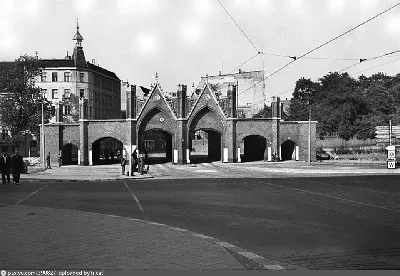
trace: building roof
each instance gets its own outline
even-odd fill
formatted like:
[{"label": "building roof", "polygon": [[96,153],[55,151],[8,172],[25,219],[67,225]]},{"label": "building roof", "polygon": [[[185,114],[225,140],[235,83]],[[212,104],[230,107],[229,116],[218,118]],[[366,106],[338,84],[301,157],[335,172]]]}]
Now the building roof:
[{"label": "building roof", "polygon": [[75,67],[74,62],[74,60],[70,59],[45,59],[40,61],[44,62],[43,63],[43,66],[46,68],[65,67]]},{"label": "building roof", "polygon": [[107,76],[115,79],[120,80],[116,75],[115,73],[107,70],[103,68],[89,62],[87,62],[88,68],[94,71],[96,71]]},{"label": "building roof", "polygon": [[[72,59],[45,59],[39,61],[43,62],[43,68],[47,68],[70,67],[75,68],[74,60]],[[109,71],[103,68],[87,62],[87,68],[112,78],[119,80],[119,79],[114,72]],[[8,69],[14,67],[15,63],[14,61],[3,61],[5,62],[0,62],[0,70]]]}]

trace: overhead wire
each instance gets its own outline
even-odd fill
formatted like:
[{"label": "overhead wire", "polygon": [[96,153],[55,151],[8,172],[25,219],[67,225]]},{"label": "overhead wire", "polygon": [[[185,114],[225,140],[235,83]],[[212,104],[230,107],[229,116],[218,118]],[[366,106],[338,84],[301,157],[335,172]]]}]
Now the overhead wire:
[{"label": "overhead wire", "polygon": [[221,2],[220,0],[217,0],[221,6],[232,20],[235,24],[240,30],[247,39],[251,44],[253,47],[257,52],[257,53],[261,53],[260,52],[258,49],[246,34],[238,24],[232,16],[227,10]]},{"label": "overhead wire", "polygon": [[341,34],[337,36],[305,53],[298,57],[296,57],[291,61],[269,75],[262,80],[251,86],[240,93],[238,95],[242,94],[254,87],[260,83],[266,80],[284,69],[289,66],[293,63],[311,53],[325,46],[334,41],[356,29],[375,19],[385,13],[395,8],[400,5],[400,2],[383,11],[376,15],[361,23]]},{"label": "overhead wire", "polygon": [[258,53],[252,57],[237,67],[228,74],[232,74],[230,73],[234,72],[245,64],[249,62],[259,55]]},{"label": "overhead wire", "polygon": [[372,58],[366,59],[360,58],[358,63],[353,64],[342,69],[337,72],[342,72],[355,66],[359,65],[364,62],[367,62],[381,58],[386,57],[393,54],[400,52],[400,50],[396,50],[382,55],[376,56]]}]

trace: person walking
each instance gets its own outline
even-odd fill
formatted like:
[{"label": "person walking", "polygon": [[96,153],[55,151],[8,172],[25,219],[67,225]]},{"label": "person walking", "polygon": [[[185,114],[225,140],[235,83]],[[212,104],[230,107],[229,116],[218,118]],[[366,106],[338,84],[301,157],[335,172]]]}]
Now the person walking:
[{"label": "person walking", "polygon": [[20,175],[24,167],[24,163],[23,158],[19,153],[20,152],[16,151],[11,160],[12,160],[11,165],[12,170],[13,182],[18,185],[19,185],[20,177]]},{"label": "person walking", "polygon": [[126,160],[124,156],[122,154],[120,158],[121,159],[121,163],[122,175],[125,175],[125,170]]},{"label": "person walking", "polygon": [[48,169],[52,169],[50,164],[51,164],[50,156],[50,152],[49,151],[46,158],[47,166],[46,168]]},{"label": "person walking", "polygon": [[62,154],[60,153],[58,157],[58,162],[60,168],[62,165]]},{"label": "person walking", "polygon": [[131,156],[132,163],[131,166],[131,176],[134,176],[134,172],[136,169],[136,167],[138,163],[138,159],[136,150],[135,149]]},{"label": "person walking", "polygon": [[138,174],[139,172],[142,176],[143,175],[144,163],[144,159],[143,154],[141,154],[139,155],[138,164]]},{"label": "person walking", "polygon": [[3,152],[3,154],[0,159],[0,167],[2,174],[2,184],[6,184],[6,179],[9,184],[10,182],[10,175],[11,163],[11,159],[7,152]]},{"label": "person walking", "polygon": [[147,170],[147,174],[149,170],[149,165],[148,154],[148,150],[149,149],[145,148],[144,153],[144,160],[145,164],[147,167],[146,172]]}]

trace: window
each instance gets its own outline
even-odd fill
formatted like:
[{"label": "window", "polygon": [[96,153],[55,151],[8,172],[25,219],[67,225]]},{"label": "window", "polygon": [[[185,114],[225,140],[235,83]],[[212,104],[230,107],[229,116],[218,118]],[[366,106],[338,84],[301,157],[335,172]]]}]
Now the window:
[{"label": "window", "polygon": [[58,89],[52,89],[52,99],[58,99]]},{"label": "window", "polygon": [[92,116],[92,106],[90,106],[90,116]]},{"label": "window", "polygon": [[85,95],[84,94],[85,90],[84,89],[80,89],[80,98],[84,98]]},{"label": "window", "polygon": [[52,82],[57,82],[57,74],[58,76],[57,72],[52,72]]},{"label": "window", "polygon": [[64,114],[66,115],[70,115],[71,113],[71,107],[69,106],[65,106],[64,109]]},{"label": "window", "polygon": [[64,72],[64,82],[70,82],[71,80],[71,73],[69,72]]},{"label": "window", "polygon": [[42,72],[41,75],[41,82],[46,82],[47,80],[47,72]]},{"label": "window", "polygon": [[69,99],[70,97],[70,89],[64,89],[64,98]]},{"label": "window", "polygon": [[46,98],[47,98],[47,89],[41,89],[41,95]]},{"label": "window", "polygon": [[80,82],[84,82],[85,80],[85,74],[82,72],[80,72]]}]

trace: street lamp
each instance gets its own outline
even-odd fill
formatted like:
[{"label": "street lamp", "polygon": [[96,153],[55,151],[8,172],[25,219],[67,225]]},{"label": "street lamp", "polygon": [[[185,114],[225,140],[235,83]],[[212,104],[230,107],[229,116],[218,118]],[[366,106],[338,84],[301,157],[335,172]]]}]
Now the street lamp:
[{"label": "street lamp", "polygon": [[42,154],[41,156],[43,169],[46,169],[46,165],[45,148],[45,142],[44,125],[44,99],[45,95],[43,91],[42,96],[42,116],[41,133],[41,142]]},{"label": "street lamp", "polygon": [[309,133],[308,142],[308,164],[311,165],[311,106],[310,101],[308,102],[309,108],[309,131],[308,135]]}]

